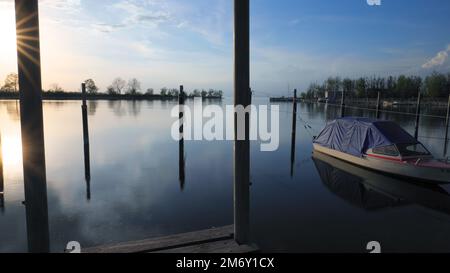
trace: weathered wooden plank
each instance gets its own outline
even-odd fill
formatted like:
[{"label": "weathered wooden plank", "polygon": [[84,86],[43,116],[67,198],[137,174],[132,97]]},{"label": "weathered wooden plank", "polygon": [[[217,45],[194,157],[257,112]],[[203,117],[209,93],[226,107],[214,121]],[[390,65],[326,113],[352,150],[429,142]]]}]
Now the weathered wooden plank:
[{"label": "weathered wooden plank", "polygon": [[218,241],[205,243],[176,248],[172,248],[164,250],[151,252],[152,253],[251,253],[259,250],[254,246],[248,245],[238,245],[234,239],[227,239]]},{"label": "weathered wooden plank", "polygon": [[138,241],[120,243],[84,249],[82,253],[128,253],[147,252],[187,246],[194,244],[200,244],[220,240],[229,239],[233,237],[233,225],[221,227],[179,234],[156,238],[152,238]]}]

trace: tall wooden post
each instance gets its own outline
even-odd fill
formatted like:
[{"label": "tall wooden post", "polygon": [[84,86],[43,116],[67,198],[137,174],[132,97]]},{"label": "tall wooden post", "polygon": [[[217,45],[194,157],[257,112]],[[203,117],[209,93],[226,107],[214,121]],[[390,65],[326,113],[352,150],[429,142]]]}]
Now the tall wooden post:
[{"label": "tall wooden post", "polygon": [[445,126],[445,135],[444,152],[444,156],[448,155],[447,154],[448,138],[448,129],[450,121],[450,94],[449,96],[447,108],[447,112]]},{"label": "tall wooden post", "polygon": [[18,72],[20,91],[20,102],[21,128],[23,155],[23,168],[25,195],[26,215],[28,242],[28,247],[30,252],[49,252],[49,235],[46,181],[45,154],[43,122],[42,100],[40,50],[39,27],[38,0],[15,0],[17,45],[18,59]]},{"label": "tall wooden post", "polygon": [[82,90],[82,120],[83,132],[84,154],[85,177],[86,183],[86,196],[87,200],[91,200],[90,182],[91,178],[90,165],[90,154],[89,133],[88,116],[87,112],[86,93],[86,86],[83,82],[81,86]]},{"label": "tall wooden post", "polygon": [[3,171],[3,167],[2,150],[2,143],[1,132],[0,134],[0,194],[3,194],[4,192],[4,182]]},{"label": "tall wooden post", "polygon": [[[245,115],[245,140],[239,140],[238,135],[238,126],[237,113],[235,113],[234,123],[235,121],[234,162],[234,234],[236,242],[240,244],[244,244],[249,242],[249,197],[250,193],[249,189],[250,183],[250,152],[249,129],[249,123],[250,119],[249,115]],[[250,79],[250,72],[249,23],[250,11],[249,0],[234,0],[234,103],[235,107],[240,105],[245,108],[249,105],[251,100]]]},{"label": "tall wooden post", "polygon": [[1,132],[0,134],[0,210],[3,214],[4,210],[4,185],[3,168],[2,151],[2,145],[1,136]]},{"label": "tall wooden post", "polygon": [[416,119],[415,128],[415,138],[418,139],[418,134],[420,122],[421,108],[421,94],[419,90],[417,101]]},{"label": "tall wooden post", "polygon": [[296,138],[296,133],[297,113],[297,91],[295,88],[294,92],[293,103],[293,111],[292,124],[291,143],[291,167],[290,171],[291,177],[293,177],[294,171],[295,156]]},{"label": "tall wooden post", "polygon": [[179,146],[179,178],[180,186],[181,190],[184,190],[185,182],[185,162],[184,141],[184,108],[185,100],[184,87],[180,85],[179,102],[179,118],[180,124],[179,131],[180,135]]},{"label": "tall wooden post", "polygon": [[343,88],[341,96],[341,117],[344,117],[345,115],[345,91]]},{"label": "tall wooden post", "polygon": [[381,98],[381,94],[382,93],[378,92],[377,100],[376,111],[376,119],[379,119],[380,117],[380,110],[381,104],[380,106],[381,100],[380,102]]}]

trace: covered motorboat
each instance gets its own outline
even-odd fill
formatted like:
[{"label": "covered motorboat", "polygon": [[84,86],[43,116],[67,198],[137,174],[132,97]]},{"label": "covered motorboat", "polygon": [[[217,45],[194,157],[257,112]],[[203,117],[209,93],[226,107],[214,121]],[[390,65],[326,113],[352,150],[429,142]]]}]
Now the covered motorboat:
[{"label": "covered motorboat", "polygon": [[329,122],[319,135],[313,141],[314,151],[323,153],[359,166],[390,174],[431,182],[440,183],[450,183],[450,166],[447,162],[435,159],[431,153],[418,141],[397,124],[390,121],[375,120],[366,118],[346,117]]}]

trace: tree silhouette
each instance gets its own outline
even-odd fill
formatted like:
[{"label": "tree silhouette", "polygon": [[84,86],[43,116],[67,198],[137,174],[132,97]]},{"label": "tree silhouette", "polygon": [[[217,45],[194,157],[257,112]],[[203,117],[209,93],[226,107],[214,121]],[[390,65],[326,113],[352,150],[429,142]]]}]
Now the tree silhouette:
[{"label": "tree silhouette", "polygon": [[53,83],[55,84],[51,84],[49,87],[49,90],[47,91],[52,92],[64,92],[64,89],[56,83]]},{"label": "tree silhouette", "polygon": [[90,79],[87,79],[85,82],[86,88],[86,92],[90,94],[96,94],[98,92],[98,88],[95,83],[94,80]]},{"label": "tree silhouette", "polygon": [[127,94],[134,95],[138,94],[139,90],[140,92],[141,86],[140,88],[140,83],[137,79],[133,78],[134,79],[129,80],[128,85]]},{"label": "tree silhouette", "polygon": [[126,85],[126,81],[119,77],[115,79],[114,79],[112,83],[107,89],[108,94],[121,94]]},{"label": "tree silhouette", "polygon": [[11,73],[6,76],[6,77],[4,85],[1,87],[1,91],[8,92],[16,92],[19,90],[18,81],[18,75],[15,73]]}]

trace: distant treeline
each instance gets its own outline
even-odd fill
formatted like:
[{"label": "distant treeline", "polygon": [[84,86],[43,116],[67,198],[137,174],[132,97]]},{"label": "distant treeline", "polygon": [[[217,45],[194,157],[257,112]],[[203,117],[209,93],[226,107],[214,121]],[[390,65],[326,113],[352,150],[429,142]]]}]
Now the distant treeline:
[{"label": "distant treeline", "polygon": [[[142,93],[131,95],[133,94],[118,94],[96,93],[87,93],[86,98],[90,100],[178,100],[178,95],[170,95],[150,94]],[[42,91],[42,98],[46,100],[79,100],[83,98],[83,94],[80,92],[46,91]],[[0,91],[0,99],[19,99],[19,92]],[[222,99],[222,97],[216,96],[205,96],[203,97],[199,96],[199,98],[208,99]],[[185,96],[188,98],[196,98],[190,94]]]},{"label": "distant treeline", "polygon": [[[159,93],[155,93],[154,88],[149,88],[144,92],[141,91],[141,84],[137,79],[133,78],[127,82],[120,78],[116,78],[104,92],[100,92],[93,79],[89,79],[85,81],[86,91],[90,98],[134,98],[139,99],[152,98],[156,99],[161,98],[171,98],[178,97],[180,92],[177,88],[171,88],[171,89],[164,87],[160,89]],[[3,97],[15,97],[14,93],[17,93],[19,89],[18,78],[17,74],[11,72],[6,78],[3,86],[0,87],[0,95]],[[43,98],[51,98],[55,97],[64,98],[80,97],[82,92],[67,92],[57,84],[51,84],[48,90],[43,90]],[[194,89],[190,92],[184,91],[185,95],[189,97],[218,98],[222,98],[223,94],[222,90],[209,89],[205,90]]]},{"label": "distant treeline", "polygon": [[314,83],[310,85],[306,92],[301,93],[302,98],[311,99],[324,98],[327,91],[329,97],[338,92],[345,92],[346,97],[363,98],[376,98],[379,91],[383,97],[388,98],[409,99],[417,96],[419,92],[426,96],[437,98],[448,97],[450,93],[450,73],[444,74],[435,72],[424,78],[417,76],[407,76],[403,75],[396,77],[392,76],[386,77],[363,77],[356,79],[334,77],[330,77],[321,84]]}]

